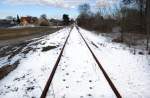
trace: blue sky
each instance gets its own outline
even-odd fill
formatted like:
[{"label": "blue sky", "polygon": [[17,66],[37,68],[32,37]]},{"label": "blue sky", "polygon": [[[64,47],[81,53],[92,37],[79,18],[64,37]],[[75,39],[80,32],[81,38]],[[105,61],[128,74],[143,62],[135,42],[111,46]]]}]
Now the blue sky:
[{"label": "blue sky", "polygon": [[93,11],[96,7],[111,7],[109,6],[115,4],[117,0],[1,0],[0,3],[0,18],[5,18],[7,16],[17,16],[15,15],[19,14],[19,16],[24,16],[28,15],[35,16],[39,17],[41,14],[46,14],[48,18],[61,18],[64,13],[69,14],[71,18],[72,16],[73,18],[77,17],[78,13],[78,5],[85,3],[89,3],[92,7]]}]

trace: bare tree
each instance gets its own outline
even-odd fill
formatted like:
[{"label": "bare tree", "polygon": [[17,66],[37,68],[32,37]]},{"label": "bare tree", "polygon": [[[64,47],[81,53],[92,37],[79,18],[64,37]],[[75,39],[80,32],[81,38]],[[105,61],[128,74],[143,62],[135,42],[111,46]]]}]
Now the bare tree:
[{"label": "bare tree", "polygon": [[47,15],[46,14],[42,14],[40,17],[40,24],[39,22],[40,26],[49,26],[49,22],[47,18]]},{"label": "bare tree", "polygon": [[47,19],[47,15],[45,14],[43,14],[39,17],[42,19]]},{"label": "bare tree", "polygon": [[89,11],[90,13],[90,5],[86,3],[85,4],[79,5],[78,9],[80,13],[81,14],[82,13],[86,13],[87,15]]},{"label": "bare tree", "polygon": [[7,16],[6,19],[9,20],[13,20],[15,18],[12,16]]},{"label": "bare tree", "polygon": [[86,3],[86,4],[79,5],[78,9],[80,14],[79,15],[77,19],[77,22],[79,26],[81,26],[88,27],[89,23],[88,19],[89,21],[91,11],[90,10],[90,5]]},{"label": "bare tree", "polygon": [[147,33],[147,37],[146,50],[149,50],[149,46],[150,32],[150,0],[123,0],[124,3],[127,4],[135,3],[140,11],[141,19],[140,17],[141,23],[141,31],[144,27],[145,32]]},{"label": "bare tree", "polygon": [[146,28],[147,34],[147,45],[146,49],[149,50],[149,45],[150,31],[150,0],[146,0],[146,18],[147,24],[146,22],[147,26],[147,30]]}]

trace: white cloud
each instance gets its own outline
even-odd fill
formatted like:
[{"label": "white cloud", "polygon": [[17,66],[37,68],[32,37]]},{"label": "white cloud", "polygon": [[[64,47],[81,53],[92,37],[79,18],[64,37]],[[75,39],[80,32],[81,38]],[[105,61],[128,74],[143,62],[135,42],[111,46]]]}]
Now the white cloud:
[{"label": "white cloud", "polygon": [[79,5],[79,4],[87,2],[85,1],[90,1],[88,0],[6,0],[3,2],[8,4],[15,5],[22,5],[20,4],[26,5],[30,5],[28,4],[33,5],[43,5],[52,6],[64,8],[75,8],[75,6]]},{"label": "white cloud", "polygon": [[96,3],[96,7],[99,8],[110,8],[110,7],[120,1],[116,0],[97,0]]},{"label": "white cloud", "polygon": [[8,4],[15,5],[42,5],[53,6],[63,8],[74,8],[79,5],[85,3],[89,3],[93,2],[95,3],[94,6],[99,7],[109,7],[118,1],[119,0],[6,0],[3,2]]}]

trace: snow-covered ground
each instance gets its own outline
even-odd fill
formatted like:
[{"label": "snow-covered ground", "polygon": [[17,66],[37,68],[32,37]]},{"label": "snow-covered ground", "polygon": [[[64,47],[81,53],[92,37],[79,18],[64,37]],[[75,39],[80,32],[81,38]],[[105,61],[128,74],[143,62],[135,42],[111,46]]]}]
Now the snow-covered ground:
[{"label": "snow-covered ground", "polygon": [[124,45],[120,44],[112,43],[111,40],[100,35],[98,37],[90,32],[82,29],[80,29],[82,33],[86,38],[86,40],[90,43],[91,43],[90,45],[95,52],[96,56],[100,59],[99,60],[107,72],[118,89],[123,97],[124,98],[150,98],[150,59],[150,55],[147,55],[145,50],[145,55],[136,54],[134,55],[132,51],[134,49],[131,49]]},{"label": "snow-covered ground", "polygon": [[[54,77],[48,93],[47,98],[115,98],[114,94],[97,65],[81,37],[77,31],[78,30],[74,27],[72,31],[66,47],[64,51],[63,56],[59,64],[58,68]],[[81,28],[80,29],[81,32],[85,37],[90,46],[98,58],[104,68],[119,91],[123,98],[150,98],[150,85],[149,87],[150,81],[150,56],[145,54],[146,55],[134,54],[130,51],[133,50],[124,45],[115,43],[112,43],[110,39],[100,35],[98,36]],[[66,28],[57,32],[30,43],[28,45],[33,46],[31,47],[36,47],[36,51],[32,51],[27,54],[26,57],[22,57],[21,53],[12,58],[12,62],[17,59],[21,59],[19,64],[17,68],[0,81],[0,98],[39,98],[53,67],[62,47],[70,29],[71,28]],[[42,48],[48,46],[57,46],[57,48],[52,49],[48,51],[42,52]],[[0,65],[7,64],[7,57],[2,57],[4,58],[0,58]],[[37,43],[36,45],[32,43]]]},{"label": "snow-covered ground", "polygon": [[47,98],[98,98],[102,97],[107,98],[115,98],[115,96],[104,77],[102,73],[98,67],[91,54],[78,32],[76,28],[74,28],[68,41],[68,45],[67,45],[63,54],[64,55],[59,65],[60,65],[57,70],[51,85],[49,94],[48,94]]},{"label": "snow-covered ground", "polygon": [[[50,73],[60,51],[60,48],[62,48],[64,42],[69,32],[70,28],[66,28],[43,38],[35,42],[32,42],[27,45],[31,45],[34,49],[36,46],[36,51],[30,51],[27,55],[26,53],[26,57],[21,53],[20,53],[14,57],[12,59],[9,63],[14,62],[13,60],[21,59],[20,62],[20,63],[17,68],[0,81],[0,98],[39,98],[40,95],[44,87]],[[42,48],[47,46],[58,46],[58,47],[49,51],[42,52]],[[4,62],[7,64],[7,59],[2,59],[0,63],[1,63],[0,65],[4,65]],[[37,43],[39,44],[34,44],[32,43]],[[2,60],[6,60],[4,61]]]}]

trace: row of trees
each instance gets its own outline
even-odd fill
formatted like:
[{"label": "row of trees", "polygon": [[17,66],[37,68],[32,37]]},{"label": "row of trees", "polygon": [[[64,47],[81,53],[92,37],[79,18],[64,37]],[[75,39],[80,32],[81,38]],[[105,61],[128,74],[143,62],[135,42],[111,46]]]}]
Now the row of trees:
[{"label": "row of trees", "polygon": [[[148,34],[147,35],[147,44],[146,49],[149,50],[149,46],[150,30],[150,0],[123,0],[123,2],[125,5],[129,5],[134,4],[136,5],[132,8],[123,7],[122,9],[122,13],[124,13],[123,16],[122,20],[124,23],[125,24],[121,25],[124,30],[122,32],[126,30],[129,32],[130,31],[136,31],[144,33]],[[126,22],[128,23],[125,23]]]},{"label": "row of trees", "polygon": [[79,8],[80,15],[78,16],[77,21],[78,25],[85,28],[92,30],[97,30],[103,32],[109,32],[113,29],[111,28],[114,27],[116,23],[115,24],[115,19],[112,19],[114,18],[110,16],[104,17],[100,11],[99,11],[96,13],[94,13],[92,12],[89,4],[82,4],[84,5],[80,5]]},{"label": "row of trees", "polygon": [[[38,24],[42,26],[48,26],[50,21],[52,20],[50,18],[49,20],[46,14],[42,14],[41,16],[40,14],[40,18],[35,17],[33,18],[37,18],[35,19],[39,22],[35,22]],[[68,14],[63,14],[62,19],[62,20],[55,19],[55,22],[60,22],[56,25],[60,24],[65,25],[67,25],[71,24],[75,21],[72,19],[70,19]],[[9,16],[6,17],[6,19],[12,21],[17,24],[20,24],[21,22],[21,16],[20,18],[18,14],[17,17]],[[25,16],[28,17],[32,18],[32,16]]]},{"label": "row of trees", "polygon": [[[149,45],[150,29],[150,0],[121,0],[121,5],[120,7],[116,7],[116,10],[113,10],[111,13],[111,15],[107,15],[107,16],[102,13],[102,10],[104,9],[101,9],[97,12],[95,13],[91,12],[89,4],[84,4],[79,6],[79,10],[80,14],[77,19],[78,25],[87,29],[93,30],[97,30],[101,32],[111,32],[114,27],[119,26],[121,29],[121,33],[120,42],[122,42],[124,41],[124,37],[123,37],[125,33],[132,33],[132,35],[136,33],[147,34],[147,43],[146,47],[147,51],[149,49]],[[103,11],[104,13],[105,11],[105,10]]]}]

